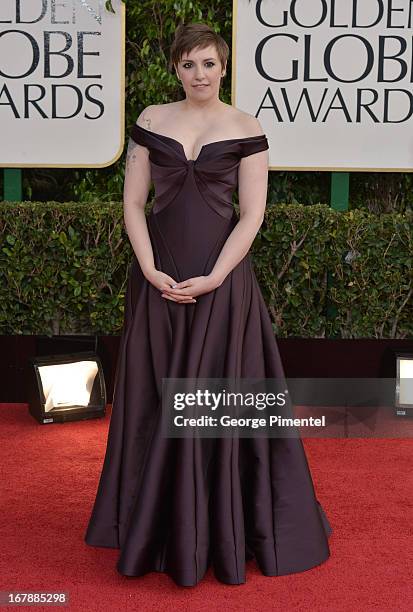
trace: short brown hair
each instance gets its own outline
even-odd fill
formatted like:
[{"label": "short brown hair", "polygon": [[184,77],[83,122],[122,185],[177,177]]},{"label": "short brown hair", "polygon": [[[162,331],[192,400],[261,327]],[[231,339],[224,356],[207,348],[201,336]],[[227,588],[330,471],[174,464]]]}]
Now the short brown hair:
[{"label": "short brown hair", "polygon": [[188,24],[181,24],[176,28],[173,42],[170,49],[170,56],[168,68],[172,72],[174,65],[178,65],[184,53],[188,53],[196,47],[205,48],[213,45],[216,49],[218,57],[221,63],[221,67],[224,68],[229,56],[229,48],[224,39],[205,23],[190,23]]}]

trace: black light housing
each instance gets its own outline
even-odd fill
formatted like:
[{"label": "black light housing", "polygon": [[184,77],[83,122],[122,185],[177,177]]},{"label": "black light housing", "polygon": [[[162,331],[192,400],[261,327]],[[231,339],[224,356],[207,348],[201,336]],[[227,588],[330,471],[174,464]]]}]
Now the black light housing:
[{"label": "black light housing", "polygon": [[31,367],[29,369],[28,391],[29,413],[41,424],[89,419],[105,416],[106,408],[106,389],[102,365],[99,357],[93,350],[74,353],[52,355],[30,358]]},{"label": "black light housing", "polygon": [[398,351],[395,352],[396,362],[396,381],[395,400],[396,416],[413,416],[413,353],[409,352]]}]

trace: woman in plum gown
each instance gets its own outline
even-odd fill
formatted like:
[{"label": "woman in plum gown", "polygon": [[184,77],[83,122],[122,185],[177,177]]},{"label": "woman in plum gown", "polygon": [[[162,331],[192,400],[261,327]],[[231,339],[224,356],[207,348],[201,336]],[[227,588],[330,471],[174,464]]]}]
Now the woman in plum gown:
[{"label": "woman in plum gown", "polygon": [[[134,251],[125,299],[125,311],[106,452],[96,497],[84,540],[88,545],[120,548],[116,570],[124,576],[141,576],[152,571],[165,572],[180,586],[196,586],[211,565],[217,580],[232,585],[246,582],[246,560],[254,559],[264,576],[276,576],[307,570],[326,561],[330,554],[328,540],[332,529],[315,493],[301,438],[174,438],[161,435],[161,378],[285,378],[273,329],[248,253],[262,222],[266,203],[268,170],[268,143],[258,119],[219,100],[220,82],[225,73],[229,49],[225,41],[205,24],[189,24],[177,28],[170,61],[186,93],[183,101],[145,107],[132,128],[127,157],[124,190],[125,225]],[[152,180],[155,188],[155,201],[147,217],[144,210]],[[238,187],[240,218],[236,216],[231,197]]]}]

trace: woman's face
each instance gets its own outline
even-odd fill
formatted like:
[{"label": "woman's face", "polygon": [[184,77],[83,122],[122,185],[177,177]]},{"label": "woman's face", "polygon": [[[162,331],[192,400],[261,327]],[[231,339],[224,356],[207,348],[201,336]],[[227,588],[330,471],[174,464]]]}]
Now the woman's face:
[{"label": "woman's face", "polygon": [[203,49],[196,47],[189,52],[188,54],[184,53],[176,69],[187,97],[197,100],[205,100],[211,97],[218,97],[221,78],[224,72],[217,54],[215,46],[210,46]]}]

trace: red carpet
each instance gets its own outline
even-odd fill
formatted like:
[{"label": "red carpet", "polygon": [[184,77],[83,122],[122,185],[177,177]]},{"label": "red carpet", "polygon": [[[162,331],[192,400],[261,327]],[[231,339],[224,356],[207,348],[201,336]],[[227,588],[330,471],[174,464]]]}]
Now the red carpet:
[{"label": "red carpet", "polygon": [[[107,612],[111,611],[138,610],[159,612],[170,609],[201,612],[214,610],[237,611],[300,610],[319,611],[413,610],[413,439],[305,439],[304,442],[317,494],[335,530],[330,539],[331,557],[326,563],[302,573],[278,577],[263,577],[253,561],[247,563],[247,582],[243,585],[227,585],[217,582],[211,569],[200,584],[194,587],[179,587],[166,575],[154,572],[143,577],[123,577],[114,568],[120,551],[115,549],[93,548],[86,545],[83,538],[95,495],[105,448],[110,411],[104,419],[60,424],[40,425],[29,415],[27,404],[0,406],[1,431],[1,520],[2,525],[0,573],[2,591],[69,592],[70,605],[61,609]],[[19,606],[21,610],[50,610],[50,606]]]}]

